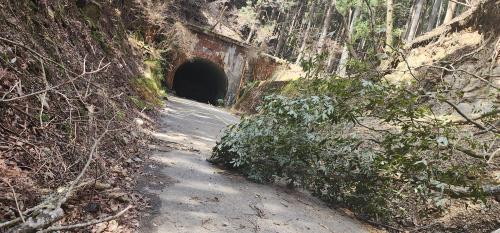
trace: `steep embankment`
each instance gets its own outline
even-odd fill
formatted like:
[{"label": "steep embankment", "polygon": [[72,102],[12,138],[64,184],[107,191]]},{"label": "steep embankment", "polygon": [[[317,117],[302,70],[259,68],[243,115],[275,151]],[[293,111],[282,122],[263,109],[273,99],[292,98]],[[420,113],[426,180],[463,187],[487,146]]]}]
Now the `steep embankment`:
[{"label": "steep embankment", "polygon": [[[425,83],[425,90],[430,100],[433,104],[433,111],[437,118],[455,125],[461,136],[455,140],[463,142],[452,146],[459,151],[451,160],[459,161],[463,169],[456,172],[462,172],[468,169],[472,170],[479,166],[484,166],[486,176],[481,176],[482,180],[496,186],[500,185],[500,171],[498,137],[499,120],[498,115],[500,79],[500,27],[493,22],[500,22],[500,3],[496,1],[481,1],[486,2],[457,17],[454,21],[416,39],[407,47],[408,51],[404,58],[398,56],[399,60],[394,67],[394,71],[385,77],[388,81],[410,83],[417,81]],[[483,206],[474,199],[450,199],[446,204],[449,211],[434,219],[424,219],[429,227],[417,228],[422,231],[434,232],[438,231],[455,232],[466,230],[470,232],[482,232],[498,228],[500,224],[498,217],[500,213],[500,197],[497,190],[496,196],[484,197],[489,205]],[[469,142],[474,139],[483,143],[471,146]]]},{"label": "steep embankment", "polygon": [[[159,69],[153,61],[145,71],[143,50],[136,39],[131,39],[129,29],[135,31],[137,35],[147,35],[147,29],[161,27],[151,24],[141,4],[129,1],[47,1],[43,0],[23,1],[10,0],[0,2],[0,175],[0,231],[31,231],[44,229],[56,223],[64,225],[88,221],[116,213],[129,205],[140,206],[141,198],[133,192],[134,180],[131,176],[139,169],[141,137],[136,131],[132,119],[138,115],[148,118],[140,111],[148,111],[158,102],[158,83],[153,77]],[[128,232],[136,226],[133,210],[128,209],[122,218],[94,226],[99,231]],[[133,28],[135,24],[143,27]]]}]

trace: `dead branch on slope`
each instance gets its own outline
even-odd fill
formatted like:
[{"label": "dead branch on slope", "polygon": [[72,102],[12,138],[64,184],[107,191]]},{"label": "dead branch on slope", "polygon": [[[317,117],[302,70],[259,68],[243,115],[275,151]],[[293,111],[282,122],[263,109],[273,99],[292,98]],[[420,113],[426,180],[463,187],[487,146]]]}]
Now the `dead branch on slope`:
[{"label": "dead branch on slope", "polygon": [[[44,229],[50,226],[59,220],[64,216],[64,212],[62,206],[66,201],[74,195],[79,188],[89,184],[88,182],[80,183],[81,179],[86,173],[94,157],[103,138],[110,132],[115,130],[110,130],[110,125],[114,117],[110,120],[109,120],[103,133],[99,137],[94,139],[94,143],[90,149],[86,164],[77,177],[66,187],[59,188],[57,192],[51,195],[39,204],[20,214],[21,217],[0,224],[0,228],[12,226],[23,220],[23,223],[12,228],[7,232],[34,232],[38,230]],[[90,222],[66,227],[71,227],[66,229],[81,227],[97,224],[101,222],[108,221],[123,215],[132,206],[130,206],[114,216]],[[56,231],[60,227],[55,227],[53,228],[49,228],[42,232]],[[23,214],[28,216],[24,222]]]}]

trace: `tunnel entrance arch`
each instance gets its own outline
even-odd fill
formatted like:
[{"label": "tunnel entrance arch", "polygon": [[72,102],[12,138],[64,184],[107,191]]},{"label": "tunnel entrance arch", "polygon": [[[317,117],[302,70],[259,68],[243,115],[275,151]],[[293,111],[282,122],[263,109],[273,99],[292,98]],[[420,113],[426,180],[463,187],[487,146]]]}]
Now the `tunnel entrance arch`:
[{"label": "tunnel entrance arch", "polygon": [[178,96],[205,103],[209,103],[213,105],[217,105],[226,98],[228,87],[228,79],[224,70],[219,66],[210,60],[199,58],[194,58],[180,65],[175,72],[172,89],[174,90]]}]

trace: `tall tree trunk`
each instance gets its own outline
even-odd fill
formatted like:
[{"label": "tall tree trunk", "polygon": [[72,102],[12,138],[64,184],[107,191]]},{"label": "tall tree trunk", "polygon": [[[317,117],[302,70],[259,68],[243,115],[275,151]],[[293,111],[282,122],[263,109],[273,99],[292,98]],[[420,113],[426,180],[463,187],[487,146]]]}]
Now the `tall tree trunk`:
[{"label": "tall tree trunk", "polygon": [[297,22],[301,23],[300,22],[301,18],[304,13],[304,2],[301,2],[298,9],[297,13],[295,14],[291,23],[288,30],[289,30],[289,32],[295,31],[294,30]]},{"label": "tall tree trunk", "polygon": [[392,51],[393,41],[393,17],[394,7],[393,0],[387,0],[387,4],[386,23],[386,51]]},{"label": "tall tree trunk", "polygon": [[256,28],[256,23],[254,22],[251,27],[251,29],[247,38],[245,42],[248,44],[250,43],[253,36],[255,32]]},{"label": "tall tree trunk", "polygon": [[[301,36],[297,33],[296,29],[299,29],[299,32],[302,24],[303,16],[304,15],[306,6],[305,5],[307,1],[301,1],[298,7],[298,10],[293,19],[289,27],[288,31],[289,35],[286,41],[286,44],[290,44],[294,41],[292,40],[297,40]],[[291,47],[289,47],[285,50],[283,51],[283,55],[287,54],[289,51],[292,55],[293,54],[295,49],[295,46]]]},{"label": "tall tree trunk", "polygon": [[301,46],[299,50],[298,56],[295,63],[298,64],[300,63],[304,55],[305,50],[308,42],[311,29],[315,14],[315,12],[316,4],[317,0],[313,0],[311,4],[308,17],[308,21],[305,33],[304,34]]},{"label": "tall tree trunk", "polygon": [[415,3],[417,2],[413,1],[412,7],[411,7],[409,16],[406,22],[405,28],[405,32],[403,38],[401,39],[405,40],[408,37],[410,25],[411,25],[412,17],[415,11]]},{"label": "tall tree trunk", "polygon": [[290,11],[288,11],[286,15],[285,20],[282,25],[279,34],[278,42],[277,44],[274,55],[278,57],[279,57],[284,44],[285,44],[286,38],[288,34],[288,28],[290,21]]},{"label": "tall tree trunk", "polygon": [[[328,58],[326,67],[325,72],[329,74],[331,74],[333,72],[334,66],[334,62],[336,54],[334,51],[329,51],[329,56]],[[343,28],[343,24],[340,24],[338,27],[339,30],[337,34],[339,34],[343,33],[342,30],[344,30]],[[337,40],[338,42],[338,39]]]},{"label": "tall tree trunk", "polygon": [[346,41],[343,47],[342,54],[338,65],[337,74],[342,77],[346,76],[347,70],[347,62],[349,58],[349,48],[348,48],[352,34],[354,33],[354,26],[360,11],[359,7],[356,7],[350,21],[349,25],[349,29],[347,33]]},{"label": "tall tree trunk", "polygon": [[416,0],[415,11],[414,11],[412,16],[409,30],[408,34],[407,41],[410,41],[414,39],[416,35],[419,23],[423,5],[425,2],[425,0]]},{"label": "tall tree trunk", "polygon": [[327,10],[326,13],[324,20],[323,25],[319,39],[317,45],[317,53],[320,54],[322,53],[324,48],[331,20],[333,13],[334,7],[335,9],[336,0],[331,0]]},{"label": "tall tree trunk", "polygon": [[445,24],[449,22],[454,18],[454,14],[457,7],[457,3],[453,1],[448,1],[448,5],[446,14],[444,19],[443,24]]},{"label": "tall tree trunk", "polygon": [[438,18],[442,4],[442,0],[434,0],[434,3],[432,8],[431,15],[430,15],[426,31],[430,31],[436,27],[437,25]]},{"label": "tall tree trunk", "polygon": [[436,24],[436,27],[440,26],[441,24],[442,19],[443,15],[444,2],[445,1],[441,0],[441,4],[439,10],[438,16]]}]

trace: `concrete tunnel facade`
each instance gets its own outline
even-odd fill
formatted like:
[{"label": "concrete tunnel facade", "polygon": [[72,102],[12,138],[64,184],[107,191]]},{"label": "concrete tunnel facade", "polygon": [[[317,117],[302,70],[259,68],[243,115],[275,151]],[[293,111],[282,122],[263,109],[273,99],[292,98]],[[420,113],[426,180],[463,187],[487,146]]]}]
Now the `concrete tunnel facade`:
[{"label": "concrete tunnel facade", "polygon": [[189,30],[192,43],[190,50],[177,57],[171,70],[167,70],[167,84],[168,88],[174,90],[178,96],[195,100],[201,102],[215,105],[220,104],[230,105],[235,102],[244,77],[248,62],[248,57],[249,46],[230,38],[215,34],[193,25],[184,25]]}]

